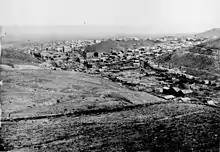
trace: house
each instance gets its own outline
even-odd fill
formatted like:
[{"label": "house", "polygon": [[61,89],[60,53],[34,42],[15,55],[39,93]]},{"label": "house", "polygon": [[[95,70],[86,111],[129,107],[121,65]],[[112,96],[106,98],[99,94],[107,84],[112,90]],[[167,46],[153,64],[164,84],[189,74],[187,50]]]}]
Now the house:
[{"label": "house", "polygon": [[206,102],[208,103],[207,104],[214,106],[216,106],[215,101],[211,100],[210,100]]},{"label": "house", "polygon": [[176,87],[163,87],[163,92],[164,94],[173,95],[177,97],[182,97],[186,95],[189,95],[193,93],[193,91],[189,89],[183,89],[181,90],[180,88]]},{"label": "house", "polygon": [[163,87],[163,93],[166,94],[170,94],[170,88],[168,87]]},{"label": "house", "polygon": [[87,60],[89,58],[97,58],[101,57],[101,54],[98,52],[86,52],[86,56]]},{"label": "house", "polygon": [[50,54],[46,51],[42,51],[40,54],[42,58],[46,58],[49,57]]},{"label": "house", "polygon": [[145,47],[140,47],[139,50],[141,51],[145,51]]},{"label": "house", "polygon": [[186,102],[190,102],[191,98],[187,97],[183,97],[179,99],[181,100],[179,101]]},{"label": "house", "polygon": [[92,58],[93,56],[93,52],[86,52],[86,58]]},{"label": "house", "polygon": [[134,67],[136,68],[140,67],[140,63],[133,63]]},{"label": "house", "polygon": [[183,96],[192,94],[194,92],[190,89],[182,89],[184,90],[180,90],[179,93],[180,96]]},{"label": "house", "polygon": [[63,52],[67,53],[71,52],[71,47],[67,46],[63,46]]},{"label": "house", "polygon": [[138,89],[138,91],[144,91],[145,89],[145,87],[143,86],[139,86]]},{"label": "house", "polygon": [[158,93],[163,93],[163,89],[161,88],[155,88],[155,92]]},{"label": "house", "polygon": [[180,96],[180,93],[179,93],[181,89],[180,89],[177,87],[171,87],[170,90],[171,94],[172,94],[176,96]]},{"label": "house", "polygon": [[162,97],[165,99],[168,100],[174,99],[176,97],[172,95],[167,95]]},{"label": "house", "polygon": [[98,52],[94,52],[93,55],[93,57],[97,58],[101,57],[101,54]]},{"label": "house", "polygon": [[210,82],[209,80],[204,80],[203,83],[207,85],[211,83]]},{"label": "house", "polygon": [[99,61],[99,58],[93,58],[87,61],[90,61],[88,62],[95,63]]},{"label": "house", "polygon": [[59,47],[58,48],[57,46],[56,51],[61,52],[63,51],[63,48]]},{"label": "house", "polygon": [[119,53],[115,50],[111,50],[111,54],[113,55],[117,55]]},{"label": "house", "polygon": [[129,55],[128,57],[127,55],[127,60],[129,60],[133,58],[133,57]]}]

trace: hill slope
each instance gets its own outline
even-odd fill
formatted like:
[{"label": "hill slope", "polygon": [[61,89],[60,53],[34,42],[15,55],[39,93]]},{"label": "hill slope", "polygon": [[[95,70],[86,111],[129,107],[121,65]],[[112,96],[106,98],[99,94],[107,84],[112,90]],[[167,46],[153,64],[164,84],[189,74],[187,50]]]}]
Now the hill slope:
[{"label": "hill slope", "polygon": [[[4,83],[1,89],[1,96],[0,100],[3,112],[1,121],[2,125],[0,132],[0,151],[6,151],[6,150],[31,152],[38,151],[45,152],[68,151],[148,151],[152,152],[157,151],[200,151],[217,151],[219,147],[220,125],[220,113],[219,109],[203,105],[183,103],[164,102],[164,100],[144,92],[140,92],[132,91],[101,77],[80,73],[68,71],[52,71],[44,69],[38,70],[32,70],[28,69],[22,70],[16,69],[11,71],[2,71],[0,76]],[[21,62],[30,63],[31,57],[26,62],[24,54],[17,52],[9,51],[3,56],[11,60],[18,59],[13,63]]]},{"label": "hill slope", "polygon": [[[25,53],[24,54],[24,50],[18,50],[14,48],[6,48],[2,49],[2,55],[0,59],[0,65],[6,65],[7,65],[13,68],[18,64],[25,65],[37,65],[42,62],[43,61],[41,61],[36,58],[35,58],[32,56]],[[0,68],[0,72],[5,68],[2,68],[2,66]]]},{"label": "hill slope", "polygon": [[[201,44],[197,46],[207,48],[214,49],[219,49],[220,51],[220,38],[216,38],[218,39],[210,40],[202,44]],[[219,31],[220,33],[220,30]]]},{"label": "hill slope", "polygon": [[149,40],[125,40],[117,41],[109,39],[109,40],[101,42],[102,43],[99,43],[86,47],[85,51],[86,50],[88,52],[95,52],[93,51],[100,52],[108,52],[112,49],[118,50],[122,49],[123,50],[127,48],[135,48],[143,46],[149,46],[153,45],[154,42]]},{"label": "hill slope", "polygon": [[185,67],[187,72],[193,75],[202,77],[207,78],[218,78],[220,75],[220,37],[219,39],[211,40],[204,43],[191,48],[184,49],[178,50],[168,55],[168,54],[161,56],[163,57],[158,58],[156,62],[158,62],[162,64],[166,64],[171,65],[175,67],[181,67],[181,66]]},{"label": "hill slope", "polygon": [[[0,131],[0,151],[5,150],[33,152],[84,151],[120,151],[148,151],[152,152],[157,151],[192,151],[190,150],[214,151],[218,150],[220,131],[220,110],[203,105],[178,103],[173,103],[161,102],[161,99],[144,92],[135,92],[119,86],[119,85],[102,78],[81,73],[65,71],[33,70],[16,70],[2,73],[4,84],[1,90],[1,101],[4,112],[2,116],[2,127]],[[134,104],[138,101],[144,103],[139,105]],[[19,120],[14,118],[25,118]]]},{"label": "hill slope", "polygon": [[216,37],[220,37],[220,28],[216,28],[209,30],[199,34],[196,36],[203,37],[209,37],[207,38]]}]

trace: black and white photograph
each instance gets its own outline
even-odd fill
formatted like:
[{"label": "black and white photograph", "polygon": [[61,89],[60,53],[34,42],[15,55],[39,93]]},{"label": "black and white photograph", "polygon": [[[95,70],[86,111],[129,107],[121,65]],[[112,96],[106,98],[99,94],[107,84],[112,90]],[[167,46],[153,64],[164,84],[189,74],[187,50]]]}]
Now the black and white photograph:
[{"label": "black and white photograph", "polygon": [[0,0],[0,152],[220,152],[220,0]]}]

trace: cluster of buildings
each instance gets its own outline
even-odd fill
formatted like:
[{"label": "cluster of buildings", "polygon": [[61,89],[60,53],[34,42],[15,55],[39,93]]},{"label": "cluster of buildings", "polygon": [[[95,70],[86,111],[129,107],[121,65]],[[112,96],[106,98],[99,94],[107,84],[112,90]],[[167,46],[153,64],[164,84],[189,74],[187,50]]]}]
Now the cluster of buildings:
[{"label": "cluster of buildings", "polygon": [[[96,49],[92,52],[86,52],[84,47],[101,42],[96,40],[75,41],[51,42],[40,46],[40,49],[36,46],[28,52],[34,56],[44,61],[40,66],[50,67],[54,69],[70,70],[100,75],[127,87],[134,90],[149,92],[167,100],[183,102],[197,102],[210,103],[210,100],[216,99],[220,95],[217,91],[220,85],[208,80],[201,80],[198,78],[186,74],[179,69],[173,69],[170,67],[161,67],[153,62],[152,60],[165,53],[171,53],[175,50],[200,44],[204,39],[181,38],[170,37],[166,38],[151,39],[156,43],[152,46],[142,46],[134,49],[128,48],[117,50],[112,49],[108,52],[96,52]],[[215,94],[206,96],[210,92],[210,88]],[[120,39],[116,40],[120,42]]]},{"label": "cluster of buildings", "polygon": [[84,50],[85,46],[90,45],[101,42],[98,40],[73,40],[71,41],[64,41],[44,42],[37,42],[30,47],[26,48],[26,53],[32,55],[37,58],[43,62],[43,63],[40,65],[45,67],[60,68],[64,70],[78,68],[80,62],[82,62],[83,58],[82,54]]}]

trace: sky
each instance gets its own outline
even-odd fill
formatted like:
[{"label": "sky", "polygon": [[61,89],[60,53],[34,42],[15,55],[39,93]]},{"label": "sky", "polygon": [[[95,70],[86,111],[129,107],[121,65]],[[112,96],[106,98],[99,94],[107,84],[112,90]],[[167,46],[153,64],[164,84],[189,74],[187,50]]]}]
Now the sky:
[{"label": "sky", "polygon": [[220,6],[220,0],[0,0],[0,25],[7,26],[47,26],[70,25],[95,26],[120,26],[139,27],[143,27],[152,33],[183,33],[198,32],[220,27],[220,9],[217,8]]}]

